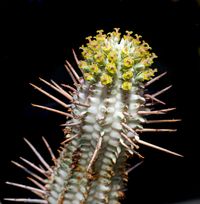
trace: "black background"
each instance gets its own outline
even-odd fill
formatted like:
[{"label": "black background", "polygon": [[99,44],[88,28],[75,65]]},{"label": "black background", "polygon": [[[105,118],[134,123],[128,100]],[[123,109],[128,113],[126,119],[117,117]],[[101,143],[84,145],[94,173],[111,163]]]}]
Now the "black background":
[{"label": "black background", "polygon": [[160,98],[166,101],[170,107],[176,106],[177,110],[168,117],[182,118],[182,122],[171,126],[179,128],[176,133],[168,134],[142,134],[142,138],[155,144],[160,145],[184,155],[184,158],[179,158],[147,148],[141,147],[141,152],[145,157],[145,162],[130,174],[126,195],[123,203],[134,203],[138,204],[149,203],[170,203],[200,198],[199,137],[199,112],[200,102],[199,97],[200,93],[199,88],[200,75],[199,62],[199,6],[197,1],[169,0],[160,0],[146,1],[142,0],[80,1],[59,1],[32,0],[27,1],[1,1],[0,15],[1,23],[1,37],[0,42],[1,56],[1,93],[1,133],[0,154],[1,158],[0,189],[0,199],[4,197],[30,197],[31,193],[3,184],[8,180],[25,183],[25,173],[11,164],[10,160],[19,161],[19,156],[23,156],[32,161],[37,161],[31,151],[23,141],[23,137],[28,138],[44,156],[47,152],[42,143],[41,136],[45,136],[55,151],[58,147],[63,135],[60,125],[66,119],[61,116],[31,107],[30,103],[36,103],[51,106],[62,110],[62,108],[29,86],[30,81],[41,86],[38,77],[42,77],[46,79],[54,79],[56,82],[70,84],[71,82],[63,65],[66,58],[75,66],[71,50],[73,47],[80,57],[79,47],[85,42],[85,36],[94,35],[96,30],[103,29],[107,32],[112,31],[114,27],[120,27],[122,32],[130,30],[142,35],[144,40],[148,42],[158,56],[155,64],[160,73],[167,71],[167,76],[151,87],[150,91],[158,90],[173,83],[173,88]]}]

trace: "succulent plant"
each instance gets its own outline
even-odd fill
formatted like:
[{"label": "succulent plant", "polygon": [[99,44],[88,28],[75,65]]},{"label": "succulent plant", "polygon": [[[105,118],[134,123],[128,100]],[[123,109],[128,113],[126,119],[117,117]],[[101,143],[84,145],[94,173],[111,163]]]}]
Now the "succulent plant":
[{"label": "succulent plant", "polygon": [[39,166],[21,157],[22,161],[39,173],[36,174],[21,164],[13,161],[14,164],[24,170],[31,175],[30,179],[36,187],[10,182],[8,184],[29,190],[39,196],[39,199],[22,198],[6,198],[4,200],[29,203],[60,204],[118,204],[124,196],[123,188],[125,188],[128,178],[128,174],[131,169],[128,169],[128,159],[135,155],[142,160],[144,158],[139,152],[140,145],[151,147],[177,156],[182,156],[182,155],[142,140],[139,136],[141,132],[173,132],[177,130],[173,129],[166,129],[144,128],[145,124],[156,123],[170,123],[180,121],[179,119],[161,119],[149,120],[148,115],[155,115],[166,114],[176,108],[156,109],[156,104],[166,104],[156,97],[168,90],[172,86],[169,86],[153,94],[147,94],[148,87],[166,74],[167,72],[154,76],[158,69],[152,68],[153,62],[157,56],[151,51],[151,47],[136,34],[133,37],[132,32],[128,31],[122,36],[119,29],[115,29],[111,32],[106,34],[100,29],[94,37],[90,36],[86,38],[88,42],[81,48],[82,59],[79,60],[73,49],[73,54],[78,67],[83,76],[79,76],[77,72],[67,60],[65,66],[73,81],[73,85],[58,84],[51,80],[50,82],[40,78],[42,82],[58,92],[69,100],[69,105],[34,84],[31,84],[34,88],[44,94],[64,107],[66,111],[62,111],[41,105],[33,104],[33,106],[57,113],[66,117],[66,122],[64,125],[64,140],[61,144],[58,159],[54,156],[53,152],[45,138],[43,140],[50,153],[52,159],[53,165],[47,163],[32,144],[26,138],[25,141],[41,162]]}]

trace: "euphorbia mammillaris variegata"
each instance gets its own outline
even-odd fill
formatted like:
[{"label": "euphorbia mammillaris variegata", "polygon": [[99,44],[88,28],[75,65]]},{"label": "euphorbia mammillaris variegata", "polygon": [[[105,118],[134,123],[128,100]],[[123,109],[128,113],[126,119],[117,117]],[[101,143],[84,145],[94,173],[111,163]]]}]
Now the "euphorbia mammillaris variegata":
[{"label": "euphorbia mammillaris variegata", "polygon": [[[75,60],[77,64],[77,68],[73,68],[67,60],[65,66],[67,71],[73,81],[73,85],[59,84],[51,80],[50,82],[40,78],[43,83],[55,90],[68,99],[69,105],[44,90],[33,84],[31,84],[34,88],[51,98],[65,108],[65,111],[50,108],[42,105],[32,104],[33,106],[57,113],[63,115],[67,118],[64,129],[65,138],[61,145],[61,149],[58,158],[55,157],[47,141],[43,138],[44,143],[48,149],[52,159],[53,165],[47,163],[32,144],[26,138],[25,141],[36,155],[41,163],[37,166],[28,160],[21,158],[24,163],[32,168],[37,174],[28,169],[20,163],[12,161],[13,163],[30,174],[29,180],[33,181],[34,187],[11,182],[6,183],[29,190],[36,194],[40,198],[7,198],[4,200],[29,203],[60,204],[118,204],[124,196],[123,190],[127,182],[129,170],[127,164],[127,159],[135,155],[143,160],[143,156],[139,152],[140,145],[151,147],[177,156],[181,155],[143,140],[138,136],[143,132],[173,132],[177,130],[173,129],[163,129],[145,128],[144,125],[148,123],[167,123],[181,121],[178,119],[162,119],[148,120],[148,115],[153,115],[166,114],[176,108],[171,108],[155,109],[155,104],[160,104],[165,105],[165,102],[161,101],[158,96],[168,90],[172,86],[169,86],[155,93],[151,94],[146,93],[147,87],[165,75],[166,72],[154,77],[157,70],[152,68],[153,61],[157,56],[151,51],[151,47],[145,42],[141,40],[141,36],[128,31],[122,36],[118,29],[114,29],[114,31],[104,35],[103,30],[98,31],[95,37],[90,36],[86,38],[88,42],[80,48],[82,51],[82,59],[79,59],[73,50]],[[77,74],[82,72],[82,77]],[[75,71],[78,67],[80,71]]]}]

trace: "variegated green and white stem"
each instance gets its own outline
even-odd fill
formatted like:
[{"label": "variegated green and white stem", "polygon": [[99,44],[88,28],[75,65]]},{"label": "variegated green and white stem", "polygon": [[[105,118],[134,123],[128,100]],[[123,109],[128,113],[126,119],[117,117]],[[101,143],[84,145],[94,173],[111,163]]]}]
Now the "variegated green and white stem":
[{"label": "variegated green and white stem", "polygon": [[140,144],[147,146],[178,156],[183,156],[174,152],[158,146],[149,143],[140,139],[139,133],[146,132],[174,132],[174,129],[155,129],[142,127],[146,124],[154,123],[177,122],[181,120],[173,119],[146,120],[146,116],[151,115],[166,114],[176,108],[167,108],[156,110],[152,110],[152,106],[158,103],[164,105],[166,103],[157,98],[158,96],[171,88],[171,85],[153,94],[144,93],[146,88],[166,74],[166,72],[154,78],[154,73],[158,70],[150,68],[156,55],[150,52],[151,49],[147,43],[139,39],[142,37],[136,34],[135,37],[131,36],[132,32],[127,31],[123,37],[117,28],[112,32],[104,35],[102,30],[97,32],[97,35],[93,37],[88,37],[88,43],[81,47],[83,60],[79,61],[74,51],[73,52],[75,60],[83,75],[84,76],[80,77],[70,63],[66,61],[65,67],[74,82],[73,86],[62,84],[61,86],[53,81],[49,82],[40,78],[42,82],[58,92],[69,100],[71,104],[67,104],[32,83],[31,85],[36,89],[50,98],[62,106],[66,110],[62,111],[36,104],[31,105],[68,117],[65,125],[63,123],[65,138],[61,145],[60,153],[57,160],[46,140],[42,138],[50,154],[54,164],[50,166],[28,140],[24,139],[42,163],[38,166],[23,158],[21,160],[42,175],[40,176],[36,174],[17,162],[12,162],[27,172],[32,177],[27,178],[35,184],[37,188],[11,182],[7,182],[7,184],[24,188],[31,191],[41,198],[39,199],[13,198],[7,198],[4,200],[29,203],[62,204],[119,204],[124,195],[123,188],[124,190],[128,177],[128,172],[127,159],[135,155],[142,159],[143,157],[138,151]]}]

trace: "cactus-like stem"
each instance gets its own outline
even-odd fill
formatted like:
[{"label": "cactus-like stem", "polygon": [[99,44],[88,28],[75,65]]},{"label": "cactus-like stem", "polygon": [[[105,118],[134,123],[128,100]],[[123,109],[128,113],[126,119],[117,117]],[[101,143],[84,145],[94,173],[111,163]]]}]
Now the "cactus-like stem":
[{"label": "cactus-like stem", "polygon": [[[80,61],[73,50],[75,60],[83,75],[83,78],[78,75],[72,66],[67,60],[65,66],[74,83],[74,87],[63,84],[62,87],[53,81],[49,82],[40,78],[41,81],[68,99],[71,104],[67,104],[32,83],[31,85],[36,89],[50,98],[62,106],[69,111],[62,111],[39,105],[33,104],[33,106],[54,112],[67,117],[66,123],[62,125],[64,128],[65,139],[61,144],[61,150],[58,158],[56,159],[46,140],[42,138],[55,165],[51,166],[45,162],[41,156],[29,141],[25,140],[39,159],[44,168],[36,165],[22,158],[23,161],[36,170],[43,174],[44,179],[38,176],[17,162],[12,162],[24,170],[31,175],[28,179],[34,183],[38,188],[10,182],[6,184],[17,186],[31,191],[43,199],[8,198],[4,200],[11,201],[33,203],[64,204],[119,204],[124,195],[123,190],[128,179],[127,160],[134,155],[143,158],[138,149],[140,144],[154,148],[177,156],[181,155],[161,147],[149,143],[144,141],[139,138],[139,133],[148,132],[174,132],[174,129],[161,129],[143,128],[143,125],[153,123],[176,122],[181,120],[169,119],[161,120],[147,120],[145,116],[152,115],[164,114],[176,108],[166,108],[158,110],[152,110],[152,105],[159,103],[165,106],[165,103],[156,97],[171,88],[171,85],[161,90],[154,94],[147,94],[145,88],[166,74],[166,72],[154,78],[153,77],[157,69],[150,68],[156,55],[150,52],[151,49],[148,44],[140,40],[141,36],[136,34],[135,37],[130,36],[132,32],[126,31],[126,35],[120,37],[119,29],[115,29],[114,31],[105,35],[101,29],[95,37],[88,37],[88,42],[86,46],[81,46],[83,59]],[[63,87],[67,88],[69,92],[65,91]]]}]

